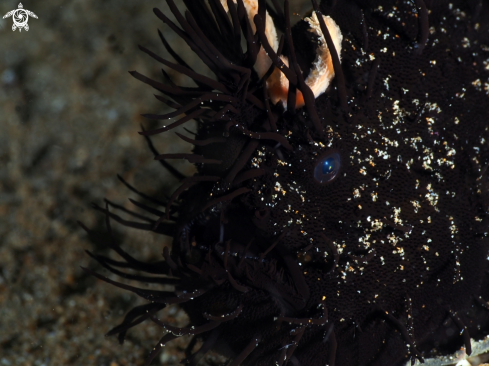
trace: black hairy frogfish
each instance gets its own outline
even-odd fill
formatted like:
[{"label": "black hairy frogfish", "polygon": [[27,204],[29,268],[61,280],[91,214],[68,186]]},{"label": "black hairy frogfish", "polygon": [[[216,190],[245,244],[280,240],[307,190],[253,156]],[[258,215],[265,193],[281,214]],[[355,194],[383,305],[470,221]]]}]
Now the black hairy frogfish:
[{"label": "black hairy frogfish", "polygon": [[[173,246],[163,248],[160,262],[144,263],[115,243],[107,244],[122,260],[88,253],[113,274],[142,282],[139,288],[86,269],[98,278],[139,295],[148,302],[129,311],[121,324],[109,332],[122,342],[128,330],[144,321],[161,325],[161,335],[145,362],[149,365],[165,345],[180,336],[193,336],[182,363],[195,366],[210,350],[227,357],[227,366],[312,366],[405,365],[450,354],[462,348],[466,358],[472,353],[473,344],[489,335],[489,214],[489,2],[482,0],[333,0],[311,3],[311,11],[292,27],[288,1],[236,0],[183,0],[187,9],[182,13],[172,0],[167,0],[171,15],[154,8],[155,15],[182,39],[212,72],[212,78],[192,69],[160,32],[166,55],[139,48],[163,66],[163,80],[153,80],[133,70],[132,76],[157,90],[156,98],[173,111],[163,114],[145,114],[146,119],[161,121],[159,128],[139,132],[145,136],[173,133],[174,128],[196,120],[197,129],[176,135],[193,146],[191,153],[160,154],[152,147],[155,157],[182,181],[165,203],[144,195],[136,207],[146,213],[142,221],[128,221],[107,208],[99,208],[111,219],[138,229],[149,230],[173,237]],[[167,306],[178,306],[188,314],[189,324],[181,329],[157,316]],[[170,165],[173,159],[185,159],[196,165],[196,175],[186,177]],[[172,81],[167,71],[179,72],[193,81],[193,86],[180,86]],[[143,288],[147,282],[173,286],[173,291]]]}]

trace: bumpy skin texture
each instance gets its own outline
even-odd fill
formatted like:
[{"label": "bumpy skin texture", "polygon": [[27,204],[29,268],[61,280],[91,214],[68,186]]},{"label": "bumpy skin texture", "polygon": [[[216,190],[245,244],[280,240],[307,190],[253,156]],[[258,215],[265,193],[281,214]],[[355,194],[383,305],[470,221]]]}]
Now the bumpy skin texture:
[{"label": "bumpy skin texture", "polygon": [[[186,2],[193,17],[178,18],[188,40],[216,74],[219,87],[184,71],[202,84],[193,90],[158,84],[137,73],[132,74],[185,106],[206,93],[214,93],[214,100],[191,106],[190,111],[201,111],[193,158],[217,159],[197,164],[198,176],[185,179],[179,197],[168,204],[168,220],[157,226],[139,226],[175,236],[172,253],[165,253],[165,262],[148,267],[125,256],[127,267],[180,278],[174,294],[129,289],[152,301],[142,311],[134,310],[112,334],[120,333],[150,317],[167,304],[180,303],[196,328],[176,329],[163,325],[170,332],[161,339],[151,357],[155,356],[161,345],[186,332],[204,340],[202,350],[189,349],[187,362],[193,364],[211,348],[233,359],[231,365],[373,365],[401,365],[411,358],[429,357],[450,352],[468,343],[468,338],[489,334],[487,310],[488,228],[489,100],[489,5],[476,1],[355,1],[321,2],[321,11],[334,19],[344,34],[341,53],[347,105],[341,109],[340,80],[314,101],[306,101],[306,108],[284,112],[280,106],[267,106],[263,85],[254,74],[251,39],[258,43],[264,39],[246,34],[247,21],[239,7],[234,14],[249,44],[248,52],[240,52],[232,25],[219,15],[220,29],[200,2]],[[303,21],[291,31],[296,48],[286,41],[282,53],[295,56],[302,70],[308,70],[316,49]],[[340,155],[340,167],[331,181],[321,184],[313,177],[316,165],[335,152]],[[118,265],[99,255],[95,258],[109,268]],[[216,14],[223,14],[217,1],[210,2]],[[209,56],[221,52],[217,60]]]}]

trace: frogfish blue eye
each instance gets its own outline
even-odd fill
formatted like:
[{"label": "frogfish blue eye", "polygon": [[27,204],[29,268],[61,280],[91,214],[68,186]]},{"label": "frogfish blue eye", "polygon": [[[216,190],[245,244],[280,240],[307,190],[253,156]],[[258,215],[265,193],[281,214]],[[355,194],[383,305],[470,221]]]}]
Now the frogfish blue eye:
[{"label": "frogfish blue eye", "polygon": [[320,183],[327,183],[335,179],[339,171],[341,165],[340,156],[339,152],[333,152],[323,156],[317,163],[314,170],[314,178]]}]

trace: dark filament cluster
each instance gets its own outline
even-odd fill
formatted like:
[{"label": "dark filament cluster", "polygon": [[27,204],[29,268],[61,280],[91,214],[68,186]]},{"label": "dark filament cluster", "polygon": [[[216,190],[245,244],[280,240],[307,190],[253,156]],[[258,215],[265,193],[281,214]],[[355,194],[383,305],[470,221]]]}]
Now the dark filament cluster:
[{"label": "dark filament cluster", "polygon": [[[108,332],[123,341],[128,330],[147,320],[162,327],[162,335],[145,362],[148,366],[166,344],[178,337],[192,335],[183,364],[195,365],[212,349],[228,358],[227,366],[252,365],[334,366],[399,365],[451,353],[463,346],[470,355],[472,339],[481,339],[489,334],[488,232],[489,188],[489,7],[482,1],[386,0],[311,1],[334,66],[335,78],[325,93],[315,97],[305,81],[313,65],[319,42],[303,19],[291,28],[288,3],[258,1],[258,14],[249,20],[243,0],[227,0],[228,14],[219,0],[184,0],[188,10],[182,15],[172,0],[166,0],[178,24],[156,8],[155,15],[180,37],[215,75],[214,79],[195,72],[173,49],[160,31],[160,39],[174,63],[143,47],[139,48],[155,60],[194,81],[195,87],[177,86],[163,68],[163,81],[153,80],[133,70],[130,75],[158,90],[157,99],[175,111],[165,114],[145,114],[146,118],[159,121],[177,120],[152,130],[142,130],[156,159],[182,182],[165,203],[145,195],[121,179],[125,185],[145,199],[131,202],[146,213],[126,212],[139,220],[130,222],[105,207],[94,206],[106,215],[109,232],[111,219],[124,225],[173,237],[172,249],[164,248],[161,262],[141,263],[113,241],[108,244],[123,260],[88,253],[114,275],[141,282],[175,286],[172,292],[130,286],[86,269],[97,278],[143,297],[148,302],[129,311],[120,325]],[[148,137],[169,131],[190,121],[197,121],[197,134],[176,134],[194,147],[192,153],[158,154]],[[288,80],[287,108],[271,103],[266,80],[278,68]],[[158,312],[170,305],[179,305],[188,315],[190,323],[181,329],[159,319]],[[271,47],[266,35],[266,12],[270,13],[281,35],[277,52]],[[321,14],[329,15],[338,24],[343,36],[342,48],[337,50]],[[197,167],[197,174],[188,178],[171,166],[170,159],[186,159]],[[260,78],[254,68],[262,46],[273,63],[267,73]],[[297,92],[303,94],[305,105],[296,109]]]}]

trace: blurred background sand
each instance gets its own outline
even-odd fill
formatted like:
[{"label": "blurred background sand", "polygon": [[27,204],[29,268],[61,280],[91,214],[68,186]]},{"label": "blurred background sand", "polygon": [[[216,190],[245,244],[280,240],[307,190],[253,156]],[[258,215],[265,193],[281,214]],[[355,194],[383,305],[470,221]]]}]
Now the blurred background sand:
[{"label": "blurred background sand", "polygon": [[[153,97],[154,90],[132,78],[126,71],[135,70],[156,79],[160,79],[160,65],[138,50],[136,44],[141,44],[167,57],[155,31],[160,28],[191,65],[198,68],[199,62],[152,12],[154,6],[167,13],[168,9],[164,1],[37,0],[23,2],[24,8],[34,12],[39,19],[29,18],[30,31],[12,31],[12,18],[0,19],[0,365],[141,365],[163,331],[148,322],[130,331],[124,345],[120,346],[115,337],[105,338],[103,334],[122,321],[124,314],[131,308],[144,302],[132,294],[101,282],[83,272],[81,265],[109,274],[85,254],[85,250],[108,255],[107,248],[91,240],[75,221],[80,220],[106,238],[103,215],[90,208],[90,203],[103,204],[104,197],[127,208],[132,206],[127,197],[136,197],[116,179],[118,173],[143,192],[162,198],[171,193],[177,183],[153,158],[143,138],[137,133],[145,122],[140,113],[160,113],[165,110]],[[171,244],[167,238],[114,225],[116,239],[127,250],[142,260],[160,260],[163,246]],[[187,339],[173,341],[152,364],[177,365]],[[160,152],[174,152],[190,148],[170,132],[152,139]],[[162,313],[172,324],[185,325],[185,315],[174,306]],[[18,1],[4,0],[0,3],[0,16],[18,7]],[[291,10],[299,14],[309,7],[305,0],[291,1]],[[177,166],[185,174],[192,174],[192,165],[180,162]],[[186,81],[177,74],[170,73],[178,84]],[[209,355],[207,363],[212,363],[213,357]]]}]

